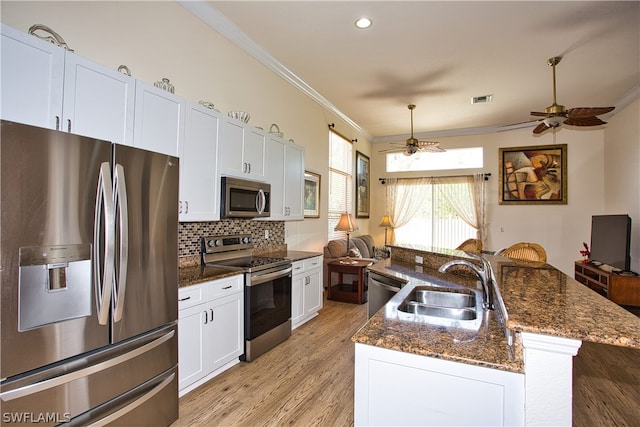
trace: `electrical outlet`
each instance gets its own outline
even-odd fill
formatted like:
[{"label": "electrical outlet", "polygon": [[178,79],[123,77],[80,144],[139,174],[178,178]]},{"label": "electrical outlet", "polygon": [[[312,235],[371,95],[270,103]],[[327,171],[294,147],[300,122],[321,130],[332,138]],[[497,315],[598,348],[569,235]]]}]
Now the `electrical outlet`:
[{"label": "electrical outlet", "polygon": [[416,255],[415,258],[415,263],[418,264],[422,264],[423,262],[423,257],[421,256]]},{"label": "electrical outlet", "polygon": [[269,239],[269,230],[265,230],[265,239]]}]

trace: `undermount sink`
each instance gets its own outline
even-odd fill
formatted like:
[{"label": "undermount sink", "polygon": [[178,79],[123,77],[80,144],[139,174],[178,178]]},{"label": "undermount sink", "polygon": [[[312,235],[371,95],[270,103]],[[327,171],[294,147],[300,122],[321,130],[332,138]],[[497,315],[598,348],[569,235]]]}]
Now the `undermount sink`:
[{"label": "undermount sink", "polygon": [[457,320],[473,320],[477,318],[475,308],[459,308],[435,306],[419,303],[415,301],[410,301],[398,307],[399,310],[419,315],[441,317]]},{"label": "undermount sink", "polygon": [[412,290],[398,306],[397,311],[411,314],[415,320],[420,320],[423,316],[448,319],[462,321],[472,321],[478,319],[478,300],[476,292],[470,289],[450,288],[423,286],[418,286]]}]

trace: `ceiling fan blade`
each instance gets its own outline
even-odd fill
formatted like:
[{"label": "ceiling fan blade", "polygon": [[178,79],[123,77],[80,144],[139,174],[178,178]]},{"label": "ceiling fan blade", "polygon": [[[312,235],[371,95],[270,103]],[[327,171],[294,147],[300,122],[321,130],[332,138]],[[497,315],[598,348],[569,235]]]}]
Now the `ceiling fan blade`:
[{"label": "ceiling fan blade", "polygon": [[540,134],[547,130],[547,129],[551,129],[550,128],[546,123],[542,122],[539,125],[534,128],[533,133],[536,134]]},{"label": "ceiling fan blade", "polygon": [[616,107],[578,107],[576,108],[572,108],[568,110],[568,118],[572,119],[576,119],[589,118],[595,116],[602,115],[614,110]]},{"label": "ceiling fan blade", "polygon": [[606,124],[606,122],[597,117],[593,116],[592,117],[576,118],[570,118],[565,121],[564,124],[572,126],[581,126],[585,127],[590,126],[596,126]]},{"label": "ceiling fan blade", "polygon": [[419,151],[422,152],[436,153],[445,152],[446,150],[441,148],[438,146],[427,146],[419,148]]},{"label": "ceiling fan blade", "polygon": [[544,112],[531,112],[530,115],[534,116],[538,116],[545,117],[549,116],[549,114]]}]

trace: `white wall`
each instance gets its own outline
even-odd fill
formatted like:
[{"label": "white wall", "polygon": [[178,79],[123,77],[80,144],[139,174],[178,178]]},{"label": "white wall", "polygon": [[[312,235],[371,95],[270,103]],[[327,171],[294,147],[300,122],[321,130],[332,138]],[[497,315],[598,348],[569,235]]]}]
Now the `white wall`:
[{"label": "white wall", "polygon": [[604,198],[605,204],[603,214],[629,214],[632,219],[631,265],[633,271],[640,272],[640,100],[636,101],[613,117],[610,121],[605,132],[604,158],[605,178]]},{"label": "white wall", "polygon": [[[534,137],[529,129],[483,135],[442,138],[437,138],[444,148],[484,146],[484,168],[467,172],[488,172],[492,174],[487,184],[488,238],[484,247],[492,251],[520,241],[538,242],[547,250],[548,262],[567,274],[573,276],[574,261],[581,258],[579,253],[583,242],[590,242],[591,215],[605,213],[609,208],[605,202],[605,147],[608,156],[611,145],[629,154],[629,160],[625,160],[625,153],[611,168],[624,170],[622,181],[627,195],[631,192],[630,203],[622,193],[616,199],[619,208],[631,214],[638,209],[639,182],[638,175],[638,109],[637,102],[620,113],[620,120],[611,120],[607,133],[618,127],[623,127],[616,135],[625,141],[605,140],[605,130],[592,128],[587,130],[564,128],[554,134],[550,132]],[[499,177],[498,166],[499,148],[555,144],[567,144],[568,172],[568,205],[534,206],[498,205]],[[394,175],[385,173],[384,153],[378,153],[389,146],[374,144],[373,151],[372,167],[376,172],[374,177],[372,217],[380,219],[384,213],[384,187],[376,181],[380,177]],[[434,176],[451,174],[450,170],[438,173],[397,174],[394,176]],[[376,225],[372,230],[377,241],[384,240],[384,230]],[[638,240],[637,233],[632,247],[637,248]]]},{"label": "white wall", "polygon": [[[541,243],[548,253],[548,262],[569,275],[573,276],[573,262],[580,258],[579,252],[583,242],[590,242],[591,215],[628,213],[633,219],[631,250],[632,270],[640,272],[640,101],[637,100],[610,119],[609,124],[601,128],[579,129],[566,127],[555,133],[549,132],[537,137],[532,136],[530,129],[492,134],[439,139],[443,147],[484,146],[485,166],[482,170],[472,170],[468,172],[488,172],[492,174],[487,187],[488,238],[484,245],[488,249],[498,249],[519,241],[529,241]],[[533,206],[498,205],[499,178],[498,163],[499,148],[548,144],[568,144],[568,205]],[[373,187],[373,203],[372,216],[379,219],[384,213],[384,190],[382,185],[376,182]],[[374,178],[393,175],[385,172],[384,155],[377,152],[387,146],[373,146],[372,168],[377,171]],[[373,227],[377,240],[383,240],[383,230]],[[428,172],[414,175],[437,175]],[[439,174],[450,174],[446,171]]]},{"label": "white wall", "polygon": [[[164,1],[120,2],[59,2],[55,1],[27,2],[1,1],[2,22],[26,32],[35,23],[47,25],[60,34],[77,54],[116,70],[120,64],[127,65],[135,78],[151,84],[166,76],[174,85],[176,94],[192,101],[206,100],[214,103],[216,108],[225,113],[231,110],[242,110],[251,113],[250,124],[268,129],[273,122],[278,124],[286,139],[292,138],[306,149],[306,169],[321,174],[321,208],[327,206],[327,193],[328,124],[333,122],[339,132],[358,139],[357,149],[368,155],[370,151],[370,144],[365,136],[358,134],[315,102],[301,93],[206,25],[177,3]],[[326,241],[327,217],[323,214],[320,218],[286,223],[287,243],[290,249],[321,251]],[[367,233],[368,221],[359,221],[362,233]]]}]

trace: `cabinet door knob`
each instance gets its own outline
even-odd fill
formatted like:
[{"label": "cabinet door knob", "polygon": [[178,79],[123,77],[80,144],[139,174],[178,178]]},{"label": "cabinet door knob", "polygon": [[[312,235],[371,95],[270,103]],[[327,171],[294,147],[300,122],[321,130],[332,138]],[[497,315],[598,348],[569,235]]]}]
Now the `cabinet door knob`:
[{"label": "cabinet door knob", "polygon": [[206,310],[204,312],[205,316],[204,319],[204,323],[205,325],[208,324],[208,314]]},{"label": "cabinet door knob", "polygon": [[210,321],[213,322],[214,320],[214,313],[213,309],[210,309],[211,317]]}]

